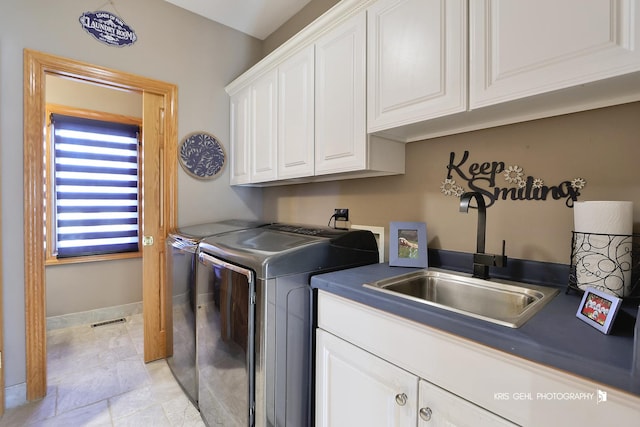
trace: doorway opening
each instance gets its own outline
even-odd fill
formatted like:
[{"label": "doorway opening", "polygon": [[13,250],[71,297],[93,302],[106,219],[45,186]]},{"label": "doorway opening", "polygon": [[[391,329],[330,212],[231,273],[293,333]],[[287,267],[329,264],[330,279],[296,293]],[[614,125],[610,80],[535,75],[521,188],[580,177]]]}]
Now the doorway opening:
[{"label": "doorway opening", "polygon": [[27,400],[36,400],[46,395],[46,314],[44,208],[44,181],[43,158],[44,154],[43,131],[46,127],[46,76],[52,75],[117,89],[141,93],[143,100],[142,127],[142,231],[146,241],[154,244],[143,245],[142,264],[144,340],[144,358],[146,362],[166,357],[165,314],[164,240],[169,230],[175,228],[177,212],[176,200],[177,178],[177,89],[175,85],[77,61],[30,50],[24,50],[24,231],[25,255],[26,367]]}]

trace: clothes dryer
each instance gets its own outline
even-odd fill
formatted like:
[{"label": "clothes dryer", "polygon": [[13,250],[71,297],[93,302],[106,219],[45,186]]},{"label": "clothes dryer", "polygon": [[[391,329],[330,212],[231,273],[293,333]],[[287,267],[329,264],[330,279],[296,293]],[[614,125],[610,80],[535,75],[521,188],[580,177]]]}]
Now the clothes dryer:
[{"label": "clothes dryer", "polygon": [[232,220],[223,221],[201,224],[180,228],[169,234],[166,240],[167,292],[168,299],[166,303],[167,345],[169,355],[167,362],[173,374],[191,401],[197,406],[196,343],[195,309],[196,311],[195,270],[197,263],[195,256],[198,244],[203,238],[228,232],[257,227],[266,224],[260,221]]}]

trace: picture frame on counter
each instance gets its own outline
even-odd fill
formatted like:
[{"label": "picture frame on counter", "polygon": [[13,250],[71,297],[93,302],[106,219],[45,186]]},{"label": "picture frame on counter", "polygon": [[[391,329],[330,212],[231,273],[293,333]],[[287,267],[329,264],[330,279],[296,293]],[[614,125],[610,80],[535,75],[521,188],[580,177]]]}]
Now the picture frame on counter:
[{"label": "picture frame on counter", "polygon": [[391,222],[390,227],[389,250],[389,266],[426,268],[428,266],[427,243],[426,223],[422,222]]},{"label": "picture frame on counter", "polygon": [[611,330],[622,300],[619,298],[591,287],[587,287],[584,291],[584,294],[576,314],[578,318],[601,332],[605,334],[609,334]]}]

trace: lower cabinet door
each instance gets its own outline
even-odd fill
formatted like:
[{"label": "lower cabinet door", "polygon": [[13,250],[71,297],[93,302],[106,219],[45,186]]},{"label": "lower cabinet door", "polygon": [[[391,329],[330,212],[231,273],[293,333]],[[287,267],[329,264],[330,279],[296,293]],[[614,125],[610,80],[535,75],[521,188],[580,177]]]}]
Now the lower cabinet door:
[{"label": "lower cabinet door", "polygon": [[425,380],[419,380],[419,402],[418,417],[419,427],[439,427],[443,426],[474,427],[515,426],[517,425],[482,408]]},{"label": "lower cabinet door", "polygon": [[316,427],[395,426],[402,427],[417,426],[417,403],[418,381],[417,377],[325,331],[318,328],[316,338]]}]

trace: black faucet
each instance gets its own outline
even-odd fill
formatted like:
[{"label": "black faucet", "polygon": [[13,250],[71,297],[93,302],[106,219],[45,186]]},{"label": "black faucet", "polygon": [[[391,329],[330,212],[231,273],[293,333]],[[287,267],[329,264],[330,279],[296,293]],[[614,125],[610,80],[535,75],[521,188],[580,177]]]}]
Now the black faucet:
[{"label": "black faucet", "polygon": [[464,192],[460,198],[460,212],[467,213],[469,208],[469,204],[472,198],[476,198],[478,213],[477,240],[476,253],[473,254],[473,277],[484,279],[489,279],[489,266],[505,267],[507,263],[507,258],[505,254],[505,242],[503,239],[502,255],[486,254],[485,249],[486,221],[486,205],[482,194],[478,192]]}]

